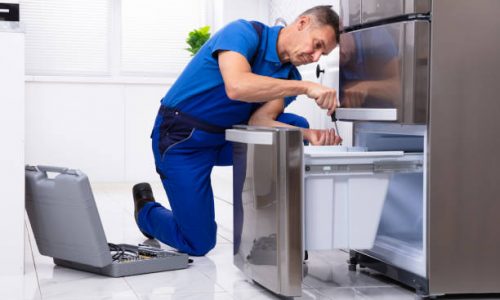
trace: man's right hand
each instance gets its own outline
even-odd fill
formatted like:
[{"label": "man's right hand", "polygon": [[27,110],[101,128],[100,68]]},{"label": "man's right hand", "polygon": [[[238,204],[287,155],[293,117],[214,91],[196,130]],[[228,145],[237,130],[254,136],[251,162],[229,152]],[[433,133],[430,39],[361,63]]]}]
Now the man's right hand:
[{"label": "man's right hand", "polygon": [[328,109],[327,115],[332,115],[337,105],[337,94],[335,89],[324,86],[310,81],[306,91],[306,95],[311,98],[315,100],[318,106],[324,109]]}]

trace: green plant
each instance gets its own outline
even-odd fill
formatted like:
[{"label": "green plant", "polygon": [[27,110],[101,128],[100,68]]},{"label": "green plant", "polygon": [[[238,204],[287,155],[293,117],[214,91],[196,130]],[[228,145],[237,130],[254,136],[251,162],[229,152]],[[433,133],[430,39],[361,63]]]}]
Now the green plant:
[{"label": "green plant", "polygon": [[186,42],[190,47],[185,49],[191,52],[191,56],[194,56],[208,39],[210,38],[210,32],[209,34],[210,26],[205,26],[198,29],[195,29],[190,32],[186,40]]}]

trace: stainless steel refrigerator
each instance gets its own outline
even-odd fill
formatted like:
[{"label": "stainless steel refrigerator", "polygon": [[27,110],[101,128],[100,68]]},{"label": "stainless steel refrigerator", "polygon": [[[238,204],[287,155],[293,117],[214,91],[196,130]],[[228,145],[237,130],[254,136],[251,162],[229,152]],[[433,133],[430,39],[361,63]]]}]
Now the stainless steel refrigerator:
[{"label": "stainless steel refrigerator", "polygon": [[227,131],[226,138],[234,143],[234,263],[253,280],[280,295],[299,296],[301,292],[303,250],[326,249],[350,249],[350,269],[359,266],[372,268],[413,288],[420,295],[476,293],[500,293],[500,257],[500,235],[496,232],[500,225],[500,186],[498,182],[500,135],[497,121],[500,110],[499,58],[500,48],[500,0],[341,0],[341,15],[343,22],[340,50],[340,78],[338,120],[353,121],[353,148],[337,150],[332,148],[314,149],[302,145],[300,132],[287,129],[241,127]]},{"label": "stainless steel refrigerator", "polygon": [[500,142],[496,115],[500,112],[500,87],[498,83],[500,40],[499,1],[433,0],[392,1],[382,0],[341,0],[341,13],[344,24],[344,31],[341,36],[340,89],[341,109],[336,113],[339,119],[354,121],[354,145],[367,147],[368,151],[393,150],[423,153],[424,161],[423,172],[394,177],[389,187],[373,249],[351,251],[351,269],[358,264],[375,269],[416,289],[419,294],[430,295],[465,293],[500,293],[500,276],[497,271],[500,266],[500,235],[496,232],[500,225],[500,189],[498,173],[500,162],[497,154]]}]

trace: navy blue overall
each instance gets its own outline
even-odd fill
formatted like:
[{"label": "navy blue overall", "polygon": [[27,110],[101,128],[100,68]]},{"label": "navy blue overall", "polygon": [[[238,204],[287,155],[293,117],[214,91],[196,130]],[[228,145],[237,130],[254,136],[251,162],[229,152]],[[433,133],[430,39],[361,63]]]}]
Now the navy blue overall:
[{"label": "navy blue overall", "polygon": [[[232,144],[225,141],[224,130],[236,124],[246,124],[252,113],[258,108],[260,104],[231,100],[227,96],[217,61],[217,52],[224,50],[234,51],[244,55],[251,64],[253,73],[277,78],[301,80],[300,74],[292,64],[280,64],[276,48],[278,35],[281,27],[268,27],[259,23],[238,20],[229,24],[214,35],[191,61],[163,99],[151,136],[156,168],[167,194],[171,209],[167,209],[157,202],[147,203],[139,213],[138,222],[140,229],[166,244],[191,255],[204,255],[215,246],[217,227],[214,214],[214,199],[211,185],[210,176],[213,166],[232,166]],[[283,113],[276,120],[299,127],[309,127],[305,118],[291,114]],[[286,105],[293,101],[295,97],[285,99]]]}]

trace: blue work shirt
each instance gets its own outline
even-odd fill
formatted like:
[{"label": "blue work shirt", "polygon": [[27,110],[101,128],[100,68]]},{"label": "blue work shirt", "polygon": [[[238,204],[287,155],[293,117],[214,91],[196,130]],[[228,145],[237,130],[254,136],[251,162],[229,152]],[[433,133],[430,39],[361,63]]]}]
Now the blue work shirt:
[{"label": "blue work shirt", "polygon": [[[249,61],[253,73],[274,78],[301,80],[301,76],[296,67],[289,63],[282,64],[279,59],[277,51],[278,34],[283,27],[279,26],[270,27],[263,25],[260,37],[250,21],[238,20],[228,24],[209,39],[192,59],[162,100],[162,105],[177,109],[190,116],[213,125],[228,128],[236,124],[246,124],[251,115],[262,103],[249,103],[230,99],[226,93],[222,75],[220,71],[217,58],[218,52],[226,50],[240,53]],[[292,102],[296,96],[285,98],[285,106]]]}]

